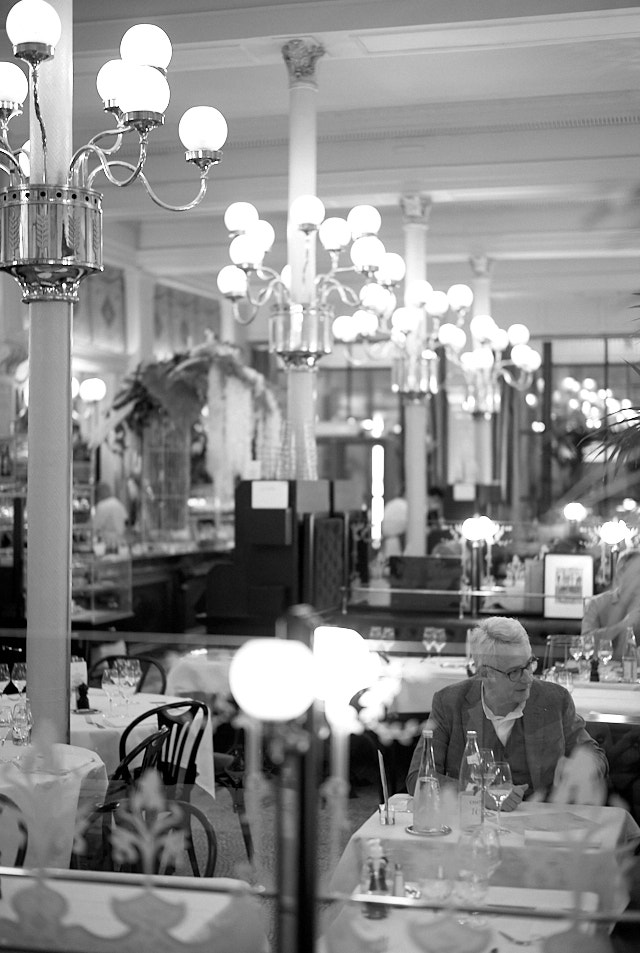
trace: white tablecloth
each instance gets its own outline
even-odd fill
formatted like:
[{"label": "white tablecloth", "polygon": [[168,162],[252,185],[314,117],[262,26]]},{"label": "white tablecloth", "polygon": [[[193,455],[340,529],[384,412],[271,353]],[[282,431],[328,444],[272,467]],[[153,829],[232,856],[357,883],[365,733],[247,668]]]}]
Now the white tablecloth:
[{"label": "white tablecloth", "polygon": [[[513,832],[501,836],[502,862],[493,878],[493,884],[541,889],[578,889],[598,892],[602,906],[619,912],[626,904],[628,897],[616,851],[622,845],[634,845],[640,837],[640,829],[629,813],[620,808],[523,802],[514,812],[502,815],[502,826]],[[397,813],[394,826],[380,826],[377,813],[352,835],[331,879],[331,890],[350,894],[358,885],[367,839],[381,837],[391,871],[397,861],[403,864],[406,880],[414,881],[437,876],[440,866],[449,877],[455,874],[455,846],[459,838],[459,827],[455,805],[445,820],[453,828],[449,836],[426,838],[411,836],[406,829],[412,822],[412,813]],[[391,804],[406,806],[408,799],[406,795],[393,795]],[[581,845],[584,849],[580,854],[575,853]]]},{"label": "white tablecloth", "polygon": [[[127,712],[123,704],[109,712],[108,696],[100,689],[89,689],[89,701],[92,708],[99,709],[97,714],[83,714],[71,713],[71,742],[98,752],[111,775],[119,764],[119,743],[121,734],[128,723],[145,712],[169,702],[184,700],[176,696],[141,693],[131,696]],[[208,719],[196,758],[197,772],[196,784],[215,797],[212,730]],[[156,720],[151,717],[135,729],[130,738],[131,748],[157,729]]]},{"label": "white tablecloth", "polygon": [[84,747],[56,744],[46,753],[44,758],[37,757],[32,746],[19,747],[7,742],[0,750],[0,791],[13,799],[23,812],[27,824],[29,839],[25,866],[38,865],[68,868],[72,850],[74,829],[79,807],[92,805],[103,800],[107,786],[107,772],[104,763],[97,753]]},{"label": "white tablecloth", "polygon": [[104,953],[139,953],[143,950],[180,949],[182,944],[192,953],[266,953],[269,949],[261,910],[254,898],[245,893],[217,892],[213,890],[239,891],[242,882],[225,878],[211,878],[206,881],[207,890],[188,889],[183,878],[163,878],[168,887],[151,889],[122,882],[91,882],[85,879],[40,882],[3,876],[0,905],[0,936],[10,949],[13,942],[20,948],[68,951],[100,950]]},{"label": "white tablecloth", "polygon": [[205,653],[197,650],[178,659],[168,672],[167,679],[167,691],[175,695],[187,696],[194,693],[197,697],[210,700],[215,696],[220,695],[224,696],[229,694],[229,669],[233,653],[211,650]]}]

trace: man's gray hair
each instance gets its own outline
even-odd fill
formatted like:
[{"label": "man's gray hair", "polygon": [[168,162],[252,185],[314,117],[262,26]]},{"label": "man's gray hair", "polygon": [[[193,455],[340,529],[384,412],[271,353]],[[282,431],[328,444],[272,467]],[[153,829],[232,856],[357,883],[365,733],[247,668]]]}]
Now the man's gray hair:
[{"label": "man's gray hair", "polygon": [[513,618],[498,616],[482,620],[470,633],[470,649],[477,670],[484,664],[496,667],[498,657],[506,645],[523,645],[530,648],[530,642],[528,634],[520,622]]},{"label": "man's gray hair", "polygon": [[622,551],[618,556],[615,568],[616,574],[620,572],[630,561],[640,557],[640,548],[635,547],[633,548],[628,548]]}]

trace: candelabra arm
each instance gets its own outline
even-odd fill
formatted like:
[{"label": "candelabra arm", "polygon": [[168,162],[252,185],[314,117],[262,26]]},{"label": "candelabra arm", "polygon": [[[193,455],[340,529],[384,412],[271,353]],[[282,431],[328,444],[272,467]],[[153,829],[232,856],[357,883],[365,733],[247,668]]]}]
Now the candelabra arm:
[{"label": "candelabra arm", "polygon": [[[10,148],[0,147],[0,170],[4,172],[11,177],[15,174],[19,175],[21,185],[26,184],[26,179],[14,154]],[[8,165],[3,161],[3,159],[7,159]]]},{"label": "candelabra arm", "polygon": [[321,305],[325,304],[331,294],[335,292],[343,303],[352,306],[356,306],[359,302],[359,298],[352,288],[342,284],[339,280],[334,277],[335,273],[331,273],[317,276],[315,283],[319,301]]},{"label": "candelabra arm", "polygon": [[[86,165],[90,155],[97,155],[102,164],[91,173],[90,182],[102,170],[108,175],[103,164],[108,161],[106,157],[115,154],[120,150],[123,139],[123,133],[131,130],[119,127],[115,129],[105,130],[92,137],[90,141],[78,149],[72,157],[69,167],[68,180],[68,185],[77,177],[79,184],[87,181]],[[108,137],[115,137],[115,141],[111,146],[105,147],[98,145],[101,140]]]},{"label": "candelabra arm", "polygon": [[[110,183],[118,187],[126,187],[139,178],[155,202],[155,199],[143,175],[142,170],[147,157],[146,146],[146,138],[140,137],[140,150],[137,165],[121,160],[109,160],[104,150],[95,144],[87,144],[80,152],[86,156],[89,152],[93,154],[99,159],[100,165],[93,170],[87,177],[87,187],[92,188],[95,177],[102,171]],[[128,169],[131,174],[126,178],[121,180],[116,178],[111,171],[115,168]]]},{"label": "candelabra arm", "polygon": [[504,362],[500,362],[497,366],[498,371],[503,377],[508,385],[519,391],[524,391],[528,389],[532,383],[533,377],[531,373],[520,368],[516,368],[517,374]]}]

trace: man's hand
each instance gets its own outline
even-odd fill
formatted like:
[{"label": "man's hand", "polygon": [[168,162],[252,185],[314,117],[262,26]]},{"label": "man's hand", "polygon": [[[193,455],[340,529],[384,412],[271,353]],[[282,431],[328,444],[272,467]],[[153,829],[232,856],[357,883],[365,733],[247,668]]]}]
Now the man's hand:
[{"label": "man's hand", "polygon": [[553,788],[550,800],[556,803],[571,803],[589,805],[603,805],[606,801],[606,784],[600,774],[596,760],[588,747],[583,745],[576,748],[569,758],[561,757],[558,761],[555,771]]},{"label": "man's hand", "polygon": [[[508,812],[515,810],[522,801],[525,793],[529,787],[526,783],[522,785],[514,785],[507,799],[503,802],[501,810]],[[485,798],[485,806],[493,810],[497,809],[497,805],[490,793],[487,791]]]}]

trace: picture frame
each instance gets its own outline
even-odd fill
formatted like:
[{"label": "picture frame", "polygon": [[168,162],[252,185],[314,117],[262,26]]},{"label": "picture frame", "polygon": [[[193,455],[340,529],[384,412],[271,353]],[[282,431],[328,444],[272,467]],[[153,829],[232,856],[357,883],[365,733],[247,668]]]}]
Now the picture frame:
[{"label": "picture frame", "polygon": [[543,614],[545,618],[564,618],[581,619],[584,613],[585,600],[593,596],[594,582],[594,565],[592,556],[584,554],[546,554],[544,558],[544,607]]}]

